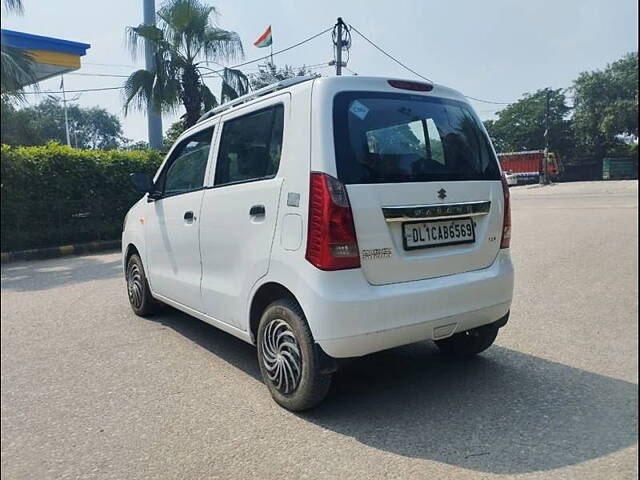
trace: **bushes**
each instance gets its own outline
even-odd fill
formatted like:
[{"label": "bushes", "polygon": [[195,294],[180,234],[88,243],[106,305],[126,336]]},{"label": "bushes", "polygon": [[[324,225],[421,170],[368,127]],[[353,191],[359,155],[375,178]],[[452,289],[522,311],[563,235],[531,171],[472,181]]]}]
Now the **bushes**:
[{"label": "bushes", "polygon": [[129,181],[129,173],[134,172],[154,173],[162,160],[160,153],[149,151],[103,151],[74,149],[53,143],[44,146],[30,147],[10,147],[2,144],[0,159],[1,185],[1,251],[8,251],[98,240],[114,239],[119,237],[124,215],[128,209],[140,196],[133,189]]}]

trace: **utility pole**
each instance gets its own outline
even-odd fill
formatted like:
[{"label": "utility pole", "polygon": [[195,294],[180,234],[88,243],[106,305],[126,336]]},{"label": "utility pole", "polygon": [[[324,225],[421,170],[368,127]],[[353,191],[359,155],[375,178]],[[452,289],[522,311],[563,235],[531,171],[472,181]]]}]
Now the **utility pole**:
[{"label": "utility pole", "polygon": [[337,22],[334,28],[334,37],[333,41],[336,54],[335,57],[336,75],[341,77],[343,64],[342,59],[342,51],[345,44],[343,40],[343,29],[346,27],[341,17],[338,17]]},{"label": "utility pole", "polygon": [[342,27],[343,23],[340,17],[337,20],[337,35],[336,56],[336,75],[341,77],[342,63]]},{"label": "utility pole", "polygon": [[[148,131],[148,139],[150,148],[157,150],[161,149],[163,144],[162,131],[162,116],[154,111],[152,105],[148,104],[147,109]],[[143,23],[146,25],[155,25],[156,21],[155,0],[143,0]],[[155,71],[154,52],[154,48],[151,42],[145,40],[145,69],[149,71]]]},{"label": "utility pole", "polygon": [[61,87],[63,100],[63,104],[65,123],[66,137],[67,145],[71,147],[70,136],[68,119],[67,106],[67,102],[64,83],[64,76],[61,76]]},{"label": "utility pole", "polygon": [[550,99],[551,89],[547,88],[545,91],[545,125],[544,138],[545,144],[543,162],[543,171],[540,177],[540,184],[549,184],[548,170],[549,160],[549,138],[550,116]]}]

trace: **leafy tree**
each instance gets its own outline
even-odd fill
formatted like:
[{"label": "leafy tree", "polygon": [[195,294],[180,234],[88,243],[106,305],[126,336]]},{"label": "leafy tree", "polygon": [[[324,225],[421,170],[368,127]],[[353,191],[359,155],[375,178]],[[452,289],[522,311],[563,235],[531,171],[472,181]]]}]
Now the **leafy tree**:
[{"label": "leafy tree", "polygon": [[[63,105],[59,99],[53,97],[49,97],[36,105],[24,108],[18,110],[8,102],[2,101],[2,115],[1,132],[2,142],[11,145],[43,145],[51,141],[56,141],[62,144],[66,143],[66,134]],[[118,148],[125,141],[119,119],[100,107],[83,108],[75,104],[69,104],[67,110],[69,125],[71,144],[77,148],[98,149],[111,149]]]},{"label": "leafy tree", "polygon": [[134,151],[143,151],[150,150],[150,147],[148,142],[143,140],[139,140],[137,141],[128,141],[124,143],[123,148],[127,150]]},{"label": "leafy tree", "polygon": [[249,76],[249,80],[252,90],[256,90],[280,81],[297,76],[311,75],[311,71],[304,66],[294,69],[293,67],[286,65],[282,68],[277,68],[273,63],[268,63],[265,65],[260,65],[258,73],[250,74]]},{"label": "leafy tree", "polygon": [[638,52],[626,54],[622,59],[608,65],[604,70],[581,73],[573,85],[575,109],[573,120],[577,140],[581,149],[586,153],[597,156],[627,152],[628,148],[623,141],[637,143],[638,135]]},{"label": "leafy tree", "polygon": [[[141,40],[151,43],[154,51],[155,71],[141,69],[131,74],[124,84],[125,109],[132,107],[141,109],[150,106],[156,111],[172,111],[181,103],[185,109],[184,121],[186,126],[193,126],[203,111],[217,106],[220,102],[203,81],[203,75],[210,69],[203,64],[207,62],[222,62],[244,57],[242,44],[237,33],[219,28],[211,21],[219,14],[215,8],[204,4],[199,0],[170,0],[157,12],[158,26],[141,25],[127,28],[131,52],[135,58]],[[224,102],[245,93],[248,88],[248,80],[240,70],[224,68],[221,75],[223,80],[220,101]]]},{"label": "leafy tree", "polygon": [[[13,97],[24,101],[23,86],[35,83],[36,79],[34,71],[34,63],[30,54],[24,50],[6,45],[3,43],[0,47],[0,62],[1,66],[0,85],[0,94],[4,100]],[[6,12],[13,12],[19,14],[23,14],[23,8],[21,0],[3,0],[3,7]]]},{"label": "leafy tree", "polygon": [[[485,121],[484,123],[497,151],[501,152],[535,150],[543,149],[545,145],[544,133],[545,127],[546,90],[539,90],[532,94],[525,94],[521,99],[498,112],[498,119]],[[564,156],[573,152],[573,137],[569,118],[570,108],[567,104],[565,95],[561,89],[550,90],[549,111],[549,138],[550,148]]]},{"label": "leafy tree", "polygon": [[410,151],[420,154],[424,154],[425,148],[425,144],[419,140],[408,124],[400,124],[367,132],[367,140],[369,144],[369,151],[382,154],[389,153],[406,153]]},{"label": "leafy tree", "polygon": [[163,143],[163,148],[165,151],[169,149],[186,128],[184,120],[178,120],[171,125],[167,131],[164,138]]}]

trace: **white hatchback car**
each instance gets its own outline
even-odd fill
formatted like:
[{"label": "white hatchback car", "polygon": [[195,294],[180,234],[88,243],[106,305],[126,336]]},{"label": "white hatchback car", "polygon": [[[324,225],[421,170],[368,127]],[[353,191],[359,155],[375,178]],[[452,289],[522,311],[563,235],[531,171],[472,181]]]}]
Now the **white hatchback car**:
[{"label": "white hatchback car", "polygon": [[137,190],[146,194],[126,215],[122,243],[129,301],[136,315],[148,315],[161,301],[257,346],[258,361],[265,382],[275,400],[287,409],[302,410],[318,404],[326,395],[338,358],[359,356],[431,338],[444,352],[468,357],[489,348],[509,317],[514,277],[509,251],[510,221],[509,191],[485,129],[463,95],[449,88],[418,82],[380,78],[337,77],[291,79],[252,93],[212,110],[178,139],[153,179],[143,174],[131,174]]}]

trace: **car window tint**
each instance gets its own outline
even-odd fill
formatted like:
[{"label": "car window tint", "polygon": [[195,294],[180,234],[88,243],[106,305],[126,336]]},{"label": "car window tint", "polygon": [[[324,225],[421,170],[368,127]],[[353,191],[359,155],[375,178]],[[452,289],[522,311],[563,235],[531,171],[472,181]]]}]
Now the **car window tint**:
[{"label": "car window tint", "polygon": [[334,98],[334,138],[338,178],[345,184],[360,184],[440,181],[500,180],[500,170],[487,137],[478,118],[468,104],[459,101],[408,94],[361,92],[341,92]]},{"label": "car window tint", "polygon": [[172,154],[169,165],[164,176],[164,187],[163,191],[164,195],[174,195],[199,189],[203,187],[205,173],[212,139],[213,127],[199,132],[181,142],[176,148]]},{"label": "car window tint", "polygon": [[237,183],[272,178],[277,172],[279,165],[282,149],[284,108],[281,104],[240,117],[230,120],[224,123],[216,167],[214,185],[218,186],[233,183]]}]

